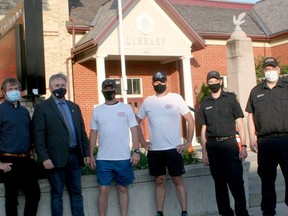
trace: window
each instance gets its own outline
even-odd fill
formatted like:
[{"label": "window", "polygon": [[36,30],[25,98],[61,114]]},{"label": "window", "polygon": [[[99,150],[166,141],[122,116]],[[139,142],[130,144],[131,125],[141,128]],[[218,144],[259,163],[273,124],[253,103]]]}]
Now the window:
[{"label": "window", "polygon": [[[127,78],[127,87],[128,85],[127,96],[130,97],[142,97],[142,80],[139,78]],[[122,79],[112,79],[115,81],[116,85],[117,97],[121,97],[122,93]]]}]

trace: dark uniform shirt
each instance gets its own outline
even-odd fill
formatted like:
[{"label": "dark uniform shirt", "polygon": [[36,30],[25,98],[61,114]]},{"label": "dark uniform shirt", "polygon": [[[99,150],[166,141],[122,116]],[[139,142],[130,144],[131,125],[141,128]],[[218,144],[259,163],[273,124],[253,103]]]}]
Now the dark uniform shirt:
[{"label": "dark uniform shirt", "polygon": [[239,103],[236,99],[236,95],[235,94],[222,91],[218,99],[213,98],[211,94],[206,97],[201,103],[200,108],[199,123],[202,125],[206,125],[207,129],[206,130],[206,135],[209,139],[209,137],[217,137],[232,136],[236,135],[236,125],[235,120],[239,118],[243,118],[244,116],[241,107]]},{"label": "dark uniform shirt", "polygon": [[4,101],[0,106],[0,153],[28,153],[30,148],[30,116],[28,110],[22,106],[21,106],[19,102],[17,107],[7,101]]},{"label": "dark uniform shirt", "polygon": [[267,86],[266,81],[258,85],[251,90],[250,96],[245,110],[249,113],[253,113],[253,117],[256,129],[256,134],[259,136],[268,135],[276,133],[288,133],[288,119],[287,121],[288,113],[288,81],[281,79],[279,79],[275,87],[271,89]]}]

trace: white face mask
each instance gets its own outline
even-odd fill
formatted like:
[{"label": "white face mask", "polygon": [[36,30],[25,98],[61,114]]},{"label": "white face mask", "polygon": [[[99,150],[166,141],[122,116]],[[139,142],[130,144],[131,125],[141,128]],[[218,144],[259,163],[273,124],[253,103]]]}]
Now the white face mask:
[{"label": "white face mask", "polygon": [[268,82],[273,83],[277,82],[278,78],[278,71],[276,70],[271,70],[266,72],[265,73],[265,78]]}]

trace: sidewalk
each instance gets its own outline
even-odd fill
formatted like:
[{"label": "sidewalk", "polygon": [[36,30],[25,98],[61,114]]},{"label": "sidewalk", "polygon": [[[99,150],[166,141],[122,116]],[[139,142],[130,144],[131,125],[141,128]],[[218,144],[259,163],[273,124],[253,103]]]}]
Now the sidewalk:
[{"label": "sidewalk", "polygon": [[[288,214],[288,208],[285,203],[277,203],[277,209],[276,207],[277,216],[287,216]],[[258,207],[254,207],[248,208],[249,215],[254,216],[262,216],[262,215],[261,211],[260,206],[256,206]],[[209,214],[209,216],[219,216],[219,214]]]},{"label": "sidewalk", "polygon": [[[288,212],[288,208],[285,203],[278,203],[277,206],[276,213],[277,211],[277,216],[287,216]],[[249,215],[252,216],[260,216],[262,215],[261,212],[260,206],[256,207],[254,207],[248,208]],[[219,216],[219,214],[209,214],[209,216]]]},{"label": "sidewalk", "polygon": [[[248,205],[252,206],[248,208],[248,211],[251,216],[262,216],[262,213],[260,205],[261,203],[261,182],[259,177],[257,173],[257,154],[254,153],[249,150],[248,151],[248,156],[246,160],[250,162],[249,179],[249,194],[250,204]],[[278,173],[277,178],[275,183],[277,196],[279,203],[277,203],[276,211],[277,215],[278,216],[287,216],[288,214],[288,208],[284,202],[285,190],[285,185],[283,175],[280,169],[278,167]],[[201,156],[201,146],[197,146],[193,148],[197,151],[198,156],[202,157]],[[219,216],[218,212],[213,214],[209,214],[209,216]]]}]

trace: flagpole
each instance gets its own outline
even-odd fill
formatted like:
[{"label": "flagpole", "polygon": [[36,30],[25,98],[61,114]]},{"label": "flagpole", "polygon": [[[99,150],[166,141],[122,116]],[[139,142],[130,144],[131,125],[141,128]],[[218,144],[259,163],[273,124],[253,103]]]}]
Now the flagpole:
[{"label": "flagpole", "polygon": [[125,59],[124,45],[123,38],[123,30],[122,6],[121,0],[118,0],[118,7],[119,25],[119,29],[118,33],[119,41],[119,45],[121,60],[121,64],[122,82],[122,93],[123,103],[128,103],[127,94],[128,87],[127,84],[126,68]]}]

